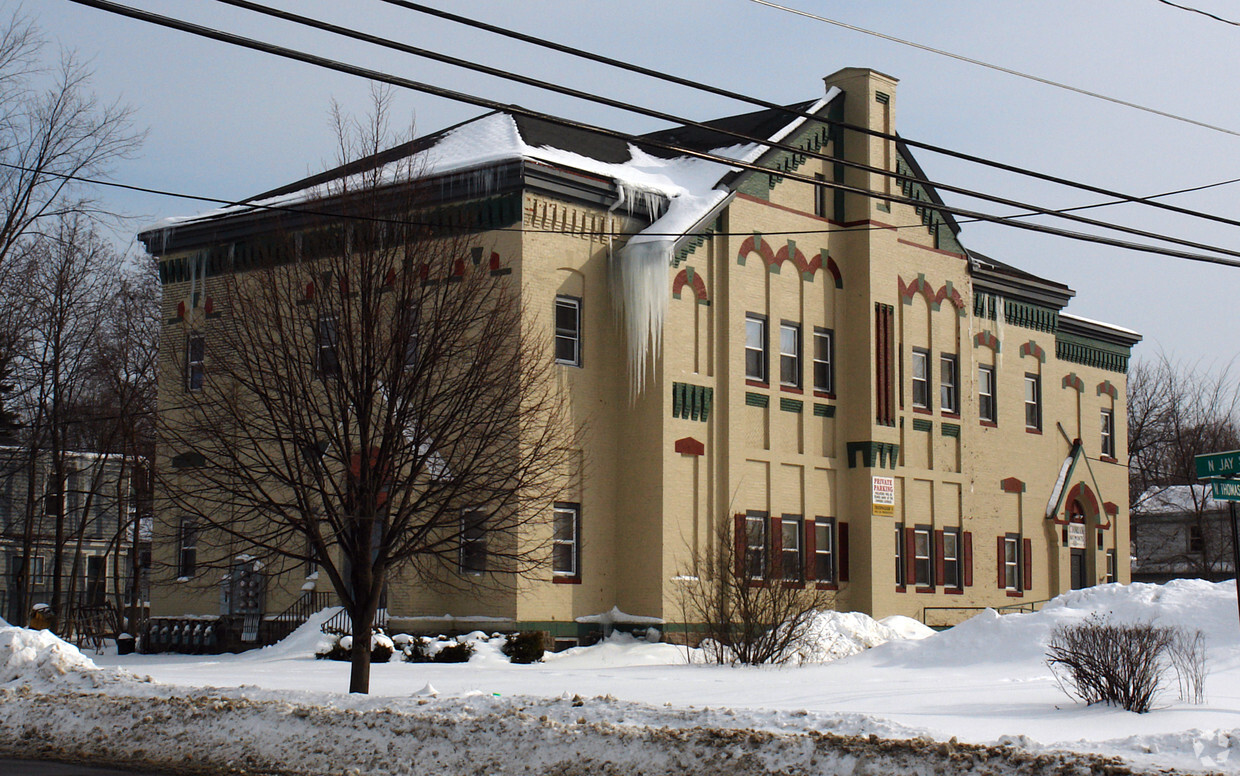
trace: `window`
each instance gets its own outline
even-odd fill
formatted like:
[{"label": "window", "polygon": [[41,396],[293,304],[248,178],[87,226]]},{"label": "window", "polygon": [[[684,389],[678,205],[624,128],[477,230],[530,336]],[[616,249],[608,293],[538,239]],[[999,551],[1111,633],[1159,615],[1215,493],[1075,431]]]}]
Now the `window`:
[{"label": "window", "polygon": [[1019,544],[1019,536],[1010,534],[1004,537],[1004,554],[1003,563],[1005,579],[1005,589],[1013,591],[1021,591],[1021,574]]},{"label": "window", "polygon": [[582,363],[581,354],[581,299],[558,295],[555,300],[555,361],[560,364],[580,367]]},{"label": "window", "polygon": [[802,543],[803,525],[801,516],[784,515],[781,519],[781,570],[783,580],[803,581],[804,564]]},{"label": "window", "polygon": [[767,354],[767,322],[764,317],[754,314],[747,314],[746,319],[745,359],[746,379],[764,383],[768,381],[767,372],[768,365]]},{"label": "window", "polygon": [[558,503],[554,505],[553,549],[553,575],[559,577],[576,578],[580,577],[580,541],[579,537],[580,527],[580,505],[572,503]]},{"label": "window", "polygon": [[959,413],[958,372],[958,363],[957,356],[950,354],[940,354],[940,408],[943,412],[955,414]]},{"label": "window", "polygon": [[944,578],[943,584],[946,588],[955,589],[963,588],[962,570],[960,552],[960,529],[945,529],[942,534],[942,547]]},{"label": "window", "polygon": [[834,518],[818,517],[814,527],[815,539],[814,577],[818,582],[827,583],[836,583],[834,543]]},{"label": "window", "polygon": [[1188,525],[1188,544],[1187,551],[1191,553],[1201,553],[1204,549],[1204,540],[1201,525]]},{"label": "window", "polygon": [[919,526],[914,529],[914,561],[915,583],[917,587],[934,587],[933,572],[933,536],[930,527]]},{"label": "window", "polygon": [[186,350],[186,390],[191,391],[201,391],[205,381],[205,336],[198,333],[191,333],[187,339]]},{"label": "window", "polygon": [[1111,458],[1115,458],[1116,452],[1114,430],[1114,417],[1113,410],[1109,409],[1101,409],[1101,454]]},{"label": "window", "polygon": [[928,365],[928,352],[915,348],[912,352],[912,399],[914,408],[929,408],[929,394],[930,396]]},{"label": "window", "polygon": [[827,218],[828,200],[829,190],[825,184],[826,179],[824,174],[818,173],[814,173],[814,179],[817,183],[814,188],[814,214],[819,217],[823,218]]},{"label": "window", "polygon": [[[29,580],[30,585],[37,587],[45,584],[44,573],[44,560],[41,556],[35,555],[31,557],[31,572]],[[23,565],[23,555],[14,553],[9,555],[9,572],[11,580],[15,580],[21,573]]]},{"label": "window", "polygon": [[746,579],[759,580],[766,578],[766,571],[768,554],[767,547],[767,518],[766,513],[749,512],[744,519],[744,571]]},{"label": "window", "polygon": [[997,423],[997,413],[994,365],[979,365],[978,374],[979,420],[986,422]]},{"label": "window", "polygon": [[1117,558],[1115,550],[1106,550],[1106,574],[1105,583],[1112,583],[1117,581]]},{"label": "window", "polygon": [[405,320],[406,334],[403,361],[404,369],[413,370],[417,368],[419,357],[419,319],[420,307],[416,301],[409,304]]},{"label": "window", "polygon": [[461,512],[459,569],[462,574],[481,575],[486,571],[486,561],[487,551],[485,525],[486,513],[479,510],[466,509]]},{"label": "window", "polygon": [[339,352],[338,354],[339,339],[338,322],[334,316],[323,316],[318,319],[316,344],[317,348],[317,363],[319,374],[324,377],[333,377],[340,375]]},{"label": "window", "polygon": [[833,349],[833,331],[816,327],[814,331],[813,370],[813,383],[815,391],[830,394],[834,394]]},{"label": "window", "polygon": [[895,526],[895,551],[894,555],[895,563],[895,579],[897,587],[904,587],[906,583],[905,574],[905,537],[903,524],[897,523]]},{"label": "window", "polygon": [[177,574],[178,578],[190,578],[195,574],[196,559],[197,528],[192,517],[182,517],[178,529],[178,553]]},{"label": "window", "polygon": [[780,325],[780,382],[782,386],[799,388],[801,384],[801,329],[799,324],[785,322]]},{"label": "window", "polygon": [[1025,392],[1025,403],[1026,429],[1040,431],[1042,426],[1040,375],[1027,373],[1024,378]]}]

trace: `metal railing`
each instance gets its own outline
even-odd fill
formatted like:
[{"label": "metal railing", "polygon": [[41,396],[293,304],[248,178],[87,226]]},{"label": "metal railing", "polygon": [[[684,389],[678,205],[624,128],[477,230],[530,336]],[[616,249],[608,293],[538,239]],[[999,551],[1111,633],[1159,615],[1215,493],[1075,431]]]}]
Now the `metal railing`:
[{"label": "metal railing", "polygon": [[946,606],[926,607],[922,609],[922,623],[928,626],[938,628],[948,627],[968,617],[954,617],[946,616],[941,621],[931,622],[932,617],[931,613],[975,613],[991,609],[1002,615],[1016,613],[1030,613],[1039,611],[1041,607],[1051,599],[1041,599],[1033,601],[1024,601],[1003,606]]},{"label": "metal railing", "polygon": [[[322,632],[339,635],[351,635],[353,631],[351,618],[346,610],[342,609],[322,625]],[[377,631],[386,628],[388,623],[388,612],[386,608],[381,608],[376,611],[373,624],[373,630]]]}]

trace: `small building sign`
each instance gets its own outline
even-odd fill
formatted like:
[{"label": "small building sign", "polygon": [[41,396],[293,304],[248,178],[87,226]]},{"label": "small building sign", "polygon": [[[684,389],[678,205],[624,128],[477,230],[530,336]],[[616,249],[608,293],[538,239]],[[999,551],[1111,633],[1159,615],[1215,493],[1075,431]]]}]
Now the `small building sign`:
[{"label": "small building sign", "polygon": [[1086,528],[1084,524],[1072,523],[1068,525],[1068,547],[1071,549],[1086,549]]},{"label": "small building sign", "polygon": [[872,514],[876,516],[894,516],[895,492],[895,479],[891,477],[873,476],[872,481]]}]

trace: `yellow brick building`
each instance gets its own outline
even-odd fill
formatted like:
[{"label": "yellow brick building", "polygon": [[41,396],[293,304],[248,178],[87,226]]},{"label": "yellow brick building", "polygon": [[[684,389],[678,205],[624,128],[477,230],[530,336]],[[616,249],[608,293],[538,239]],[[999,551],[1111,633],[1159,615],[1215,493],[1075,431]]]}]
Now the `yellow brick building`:
[{"label": "yellow brick building", "polygon": [[[388,613],[408,627],[462,627],[441,615],[502,627],[543,629],[568,641],[598,627],[599,614],[613,610],[678,625],[677,583],[723,519],[739,533],[749,574],[836,590],[836,608],[952,624],[979,607],[1034,603],[1075,587],[1129,579],[1124,376],[1137,333],[1064,313],[1073,290],[963,248],[956,220],[933,209],[814,186],[806,178],[941,205],[930,187],[815,157],[823,154],[920,179],[925,175],[895,134],[896,80],[872,70],[846,69],[827,77],[825,96],[790,107],[822,120],[769,110],[717,120],[713,128],[679,127],[652,134],[648,148],[499,112],[419,140],[407,152],[426,154],[442,202],[471,209],[486,226],[477,236],[485,269],[509,275],[538,324],[554,334],[558,374],[574,422],[584,429],[578,465],[555,507],[556,532],[547,569],[506,591],[433,592],[395,579],[388,590]],[[209,356],[193,367],[187,337],[211,323],[205,300],[221,267],[200,258],[227,250],[233,262],[267,223],[262,210],[233,209],[142,233],[165,281],[165,374],[159,402],[169,412],[184,400],[186,367],[210,374]],[[215,613],[219,596],[209,588],[169,582],[153,594],[156,614]],[[267,579],[264,612],[278,613],[300,595],[303,578]],[[771,174],[676,155],[667,145],[761,163]],[[741,144],[730,132],[776,141],[805,152]],[[157,540],[171,566],[180,551],[175,530]],[[841,128],[838,122],[879,131],[879,136]],[[160,460],[171,466],[177,451],[162,450]],[[270,194],[286,197],[307,181]]]}]

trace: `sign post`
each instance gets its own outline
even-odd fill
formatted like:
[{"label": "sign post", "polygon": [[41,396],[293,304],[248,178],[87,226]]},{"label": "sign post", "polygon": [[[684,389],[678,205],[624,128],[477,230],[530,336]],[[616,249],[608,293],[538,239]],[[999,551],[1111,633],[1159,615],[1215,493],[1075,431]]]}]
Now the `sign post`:
[{"label": "sign post", "polygon": [[1236,501],[1240,501],[1240,473],[1240,450],[1195,456],[1195,466],[1198,479],[1209,481],[1211,485],[1212,496],[1215,500],[1228,502],[1232,545],[1233,569],[1237,591],[1237,605],[1240,612],[1240,527],[1237,523]]}]

